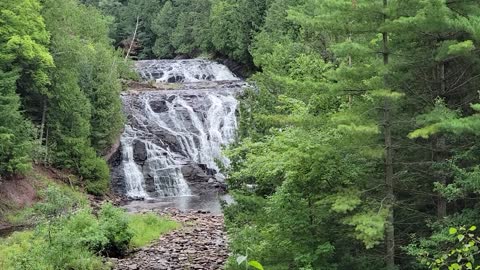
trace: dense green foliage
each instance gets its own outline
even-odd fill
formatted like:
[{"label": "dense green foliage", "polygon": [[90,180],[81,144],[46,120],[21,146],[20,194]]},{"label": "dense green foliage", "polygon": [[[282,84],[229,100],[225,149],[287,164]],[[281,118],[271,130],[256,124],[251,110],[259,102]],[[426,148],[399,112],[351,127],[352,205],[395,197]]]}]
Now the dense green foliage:
[{"label": "dense green foliage", "polygon": [[[232,161],[228,180],[236,202],[224,209],[233,255],[228,269],[244,269],[246,258],[239,267],[238,255],[248,255],[248,260],[261,262],[265,269],[475,269],[479,267],[478,238],[471,226],[479,226],[480,149],[476,142],[480,134],[480,103],[478,89],[480,82],[480,5],[472,0],[199,0],[81,0],[82,4],[74,0],[5,0],[0,3],[0,113],[8,117],[0,118],[0,175],[27,171],[32,159],[70,169],[79,174],[90,192],[100,194],[107,189],[108,168],[98,157],[114,139],[121,125],[118,80],[123,62],[110,46],[112,42],[134,58],[171,58],[181,56],[193,57],[205,54],[227,57],[261,71],[251,78],[257,87],[242,94],[238,140],[227,152]],[[127,241],[102,234],[103,239],[85,239],[85,252],[124,249]],[[79,213],[96,228],[102,223],[87,211]],[[76,230],[65,225],[56,230],[83,238]],[[123,224],[120,215],[113,213],[107,223]],[[116,235],[125,229],[116,227],[107,229]],[[149,242],[147,235],[137,243]]]},{"label": "dense green foliage", "polygon": [[0,174],[4,175],[19,172],[23,172],[29,167],[32,142],[33,130],[20,111],[21,102],[18,94],[27,92],[42,95],[48,94],[47,86],[51,83],[47,72],[53,65],[53,60],[48,51],[49,35],[40,12],[41,7],[37,1],[33,0],[19,1],[10,0],[0,2],[0,84],[1,88],[0,107],[1,118],[0,123]]},{"label": "dense green foliage", "polygon": [[51,185],[42,194],[42,201],[36,204],[27,211],[39,223],[34,231],[18,232],[7,238],[2,240],[0,244],[0,268],[5,270],[38,269],[65,269],[90,270],[111,269],[99,255],[116,256],[122,255],[131,247],[140,247],[162,234],[178,227],[178,223],[153,215],[128,215],[124,211],[109,204],[104,204],[98,213],[94,215],[91,208],[84,203],[84,197],[72,196],[72,191],[64,187]]},{"label": "dense green foliage", "polygon": [[250,53],[250,48],[253,38],[264,23],[265,15],[269,1],[261,0],[214,0],[210,1],[198,0],[81,0],[86,4],[94,6],[102,10],[112,18],[115,22],[112,28],[111,37],[116,40],[116,45],[123,48],[125,52],[131,49],[131,55],[140,59],[161,58],[171,58],[179,56],[195,57],[204,54],[211,54],[232,59],[253,68],[252,57]]},{"label": "dense green foliage", "polygon": [[[254,62],[262,71],[252,77],[258,88],[242,95],[239,140],[228,152],[232,160],[229,179],[237,203],[226,208],[227,225],[232,239],[231,248],[235,254],[245,254],[263,264],[266,269],[413,269],[458,267],[448,254],[454,250],[471,254],[471,261],[461,260],[457,264],[475,269],[479,254],[474,250],[462,251],[462,247],[475,245],[465,240],[455,244],[448,232],[449,228],[478,224],[478,148],[475,143],[478,138],[478,90],[480,67],[478,19],[480,8],[474,1],[427,1],[275,0],[268,3],[263,25],[248,46]],[[239,270],[235,255],[228,266]],[[449,260],[434,263],[445,255]]]},{"label": "dense green foliage", "polygon": [[[119,97],[121,87],[119,78],[123,61],[114,50],[109,37],[111,20],[94,8],[81,4],[76,0],[54,1],[23,0],[18,1],[9,0],[1,2],[0,27],[0,72],[1,96],[0,112],[2,116],[0,123],[0,175],[5,176],[26,171],[30,166],[32,159],[39,163],[50,164],[71,170],[81,176],[88,191],[94,194],[103,194],[108,188],[109,174],[107,164],[98,156],[106,151],[116,138],[122,126],[121,105]],[[89,22],[85,24],[85,18],[89,18]]]}]

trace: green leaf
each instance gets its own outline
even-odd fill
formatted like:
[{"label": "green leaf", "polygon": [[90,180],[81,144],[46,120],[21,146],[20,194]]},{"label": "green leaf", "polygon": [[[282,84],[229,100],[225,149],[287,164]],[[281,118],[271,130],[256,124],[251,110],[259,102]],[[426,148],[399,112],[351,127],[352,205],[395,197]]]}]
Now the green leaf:
[{"label": "green leaf", "polygon": [[452,263],[454,264],[450,265],[449,269],[456,270],[461,269],[461,266],[457,263]]},{"label": "green leaf", "polygon": [[465,236],[463,234],[459,234],[458,236],[457,234],[457,237],[460,242],[464,240]]},{"label": "green leaf", "polygon": [[264,270],[263,266],[257,261],[249,261],[249,263],[248,264],[256,269],[260,270]]},{"label": "green leaf", "polygon": [[237,257],[236,260],[238,264],[239,265],[240,265],[247,260],[247,256],[241,255]]},{"label": "green leaf", "polygon": [[475,226],[471,226],[469,229],[469,231],[474,231],[478,228]]},{"label": "green leaf", "polygon": [[456,234],[457,233],[457,229],[455,228],[450,228],[449,230],[449,234],[452,235]]}]

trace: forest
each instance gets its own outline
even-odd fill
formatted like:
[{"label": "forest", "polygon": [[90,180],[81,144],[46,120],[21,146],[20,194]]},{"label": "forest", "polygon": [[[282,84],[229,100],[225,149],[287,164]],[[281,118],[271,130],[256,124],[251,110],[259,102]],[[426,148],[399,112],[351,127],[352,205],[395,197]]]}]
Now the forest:
[{"label": "forest", "polygon": [[[121,133],[124,121],[120,96],[125,81],[135,79],[130,63],[139,59],[208,58],[222,62],[246,78],[252,87],[240,96],[238,139],[224,151],[230,159],[227,182],[235,203],[225,207],[224,212],[231,256],[225,269],[244,269],[242,255],[262,264],[259,269],[287,270],[294,269],[480,269],[480,234],[476,231],[480,218],[480,108],[480,5],[476,0],[98,0],[0,0],[0,182],[26,173],[34,166],[49,166],[71,172],[79,177],[75,184],[87,192],[99,196],[109,193],[109,169],[104,157]],[[116,210],[107,208],[97,221],[122,219]],[[37,269],[101,269],[72,263],[70,268],[48,267]],[[86,253],[99,251],[88,246]]]}]

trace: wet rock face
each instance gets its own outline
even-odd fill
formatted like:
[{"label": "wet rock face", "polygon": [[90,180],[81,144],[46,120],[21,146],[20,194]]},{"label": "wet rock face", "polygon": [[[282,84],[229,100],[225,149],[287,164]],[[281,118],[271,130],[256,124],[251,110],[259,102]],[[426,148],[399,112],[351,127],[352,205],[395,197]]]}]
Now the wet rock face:
[{"label": "wet rock face", "polygon": [[[191,164],[186,165],[182,166],[181,170],[184,177],[187,181],[194,182],[208,182],[209,180],[212,176],[208,175],[206,170],[199,166],[200,164],[191,163]],[[206,169],[206,165],[203,164]]]},{"label": "wet rock face", "polygon": [[[145,92],[135,95],[122,96],[128,121],[122,139],[122,148],[121,161],[114,162],[112,178],[112,184],[122,186],[114,190],[126,190],[127,195],[133,198],[179,195],[181,189],[175,187],[181,185],[180,181],[208,183],[211,178],[215,179],[219,171],[216,160],[229,162],[222,154],[222,147],[233,141],[235,135],[237,102],[230,89],[225,91],[221,89],[216,91],[187,91],[183,90],[163,92],[161,91]],[[125,183],[121,183],[120,177],[123,171]],[[130,157],[127,148],[132,152]]]},{"label": "wet rock face", "polygon": [[207,60],[196,59],[192,60],[156,60],[138,61],[136,64],[137,69],[143,79],[147,81],[152,80],[156,80],[160,82],[176,83],[183,82],[217,81],[240,81],[226,66]]},{"label": "wet rock face", "polygon": [[150,105],[152,109],[155,113],[160,113],[167,112],[169,109],[167,103],[168,102],[169,104],[169,101],[161,100],[159,101],[150,103]]},{"label": "wet rock face", "polygon": [[170,83],[175,83],[182,82],[184,81],[184,77],[177,75],[173,76],[172,76],[167,79],[167,82]]},{"label": "wet rock face", "polygon": [[136,140],[133,145],[134,161],[139,164],[143,164],[147,159],[147,152],[146,145],[144,142],[137,140]]},{"label": "wet rock face", "polygon": [[223,179],[216,161],[220,161],[227,165],[229,161],[222,155],[222,147],[234,141],[237,125],[236,114],[238,103],[235,97],[246,85],[232,74],[226,67],[205,60],[177,60],[175,61],[141,61],[137,63],[140,75],[147,80],[155,79],[160,84],[175,83],[173,90],[155,91],[135,91],[122,95],[127,122],[121,140],[120,153],[112,164],[112,182],[115,191],[120,191],[132,198],[139,199],[149,197],[191,195],[187,183],[204,183],[210,187],[218,184]]},{"label": "wet rock face", "polygon": [[[112,191],[117,194],[125,194],[126,192],[126,187],[124,179],[124,175],[122,171],[118,169],[113,169],[115,170],[111,170],[111,175],[110,173]],[[122,153],[121,148],[118,148],[112,155],[108,161],[108,163],[111,168],[120,168],[122,165]]]}]

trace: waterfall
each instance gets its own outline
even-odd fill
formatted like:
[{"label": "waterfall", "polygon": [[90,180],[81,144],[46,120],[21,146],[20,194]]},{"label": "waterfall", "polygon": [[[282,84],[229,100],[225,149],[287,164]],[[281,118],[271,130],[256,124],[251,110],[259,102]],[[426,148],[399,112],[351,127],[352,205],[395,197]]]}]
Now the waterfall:
[{"label": "waterfall", "polygon": [[196,60],[159,60],[137,61],[136,67],[141,77],[147,81],[155,81],[159,84],[174,84],[173,90],[138,89],[122,95],[127,122],[121,140],[121,161],[119,166],[124,184],[124,192],[128,197],[137,199],[146,198],[193,195],[189,183],[205,183],[213,181],[223,181],[224,177],[220,171],[219,165],[228,166],[229,160],[222,155],[222,148],[234,141],[237,124],[236,114],[238,103],[234,95],[247,85],[235,76],[224,66],[214,62],[194,59]]},{"label": "waterfall", "polygon": [[155,80],[158,82],[166,82],[170,83],[187,82],[216,81],[235,81],[239,80],[236,76],[232,74],[226,66],[210,61],[198,59],[192,60],[156,60],[138,61],[136,66],[141,77],[145,80]]}]

